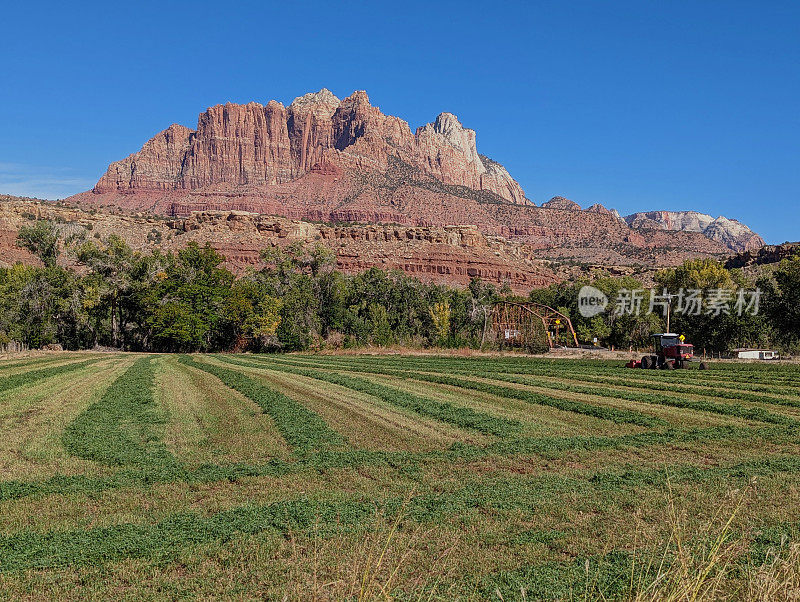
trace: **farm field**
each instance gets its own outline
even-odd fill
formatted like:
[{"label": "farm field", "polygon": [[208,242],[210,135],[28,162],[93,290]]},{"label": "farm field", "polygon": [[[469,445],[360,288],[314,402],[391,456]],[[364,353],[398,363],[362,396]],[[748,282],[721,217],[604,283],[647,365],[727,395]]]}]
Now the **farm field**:
[{"label": "farm field", "polygon": [[328,355],[187,355],[62,353],[0,362],[0,597],[8,599],[163,598],[480,600],[549,599],[678,599],[791,600],[800,592],[800,381],[800,366],[713,363],[711,370],[644,371],[624,369],[621,361],[500,357]]}]

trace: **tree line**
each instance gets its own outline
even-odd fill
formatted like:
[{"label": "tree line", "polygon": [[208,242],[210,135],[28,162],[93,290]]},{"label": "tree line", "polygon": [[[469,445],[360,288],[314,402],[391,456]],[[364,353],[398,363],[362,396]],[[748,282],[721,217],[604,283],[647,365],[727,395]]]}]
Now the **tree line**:
[{"label": "tree line", "polygon": [[[580,341],[622,348],[648,346],[651,333],[664,330],[664,317],[657,313],[618,315],[612,310],[585,319],[577,309],[580,287],[590,283],[613,301],[622,291],[645,288],[633,277],[589,279],[532,290],[527,298],[515,297],[508,286],[497,287],[475,278],[465,289],[423,282],[400,272],[373,268],[351,276],[335,270],[335,254],[320,244],[266,248],[262,253],[263,267],[237,276],[224,266],[224,258],[212,248],[191,243],[177,252],[136,252],[118,236],[91,240],[84,235],[61,238],[58,225],[40,220],[19,230],[18,244],[38,256],[42,266],[17,264],[0,270],[0,342],[17,341],[35,348],[56,344],[66,349],[84,349],[102,346],[138,351],[184,352],[201,351],[256,351],[400,345],[416,347],[485,347],[495,344],[487,334],[492,306],[499,301],[535,301],[558,309],[572,320]],[[714,352],[735,347],[772,345],[791,350],[800,347],[800,259],[795,257],[755,282],[711,259],[694,260],[656,275],[656,287],[684,288],[758,287],[763,294],[759,313],[740,315],[733,311],[715,316],[673,316],[672,327],[697,345]],[[61,255],[70,255],[71,269],[58,264]]]}]

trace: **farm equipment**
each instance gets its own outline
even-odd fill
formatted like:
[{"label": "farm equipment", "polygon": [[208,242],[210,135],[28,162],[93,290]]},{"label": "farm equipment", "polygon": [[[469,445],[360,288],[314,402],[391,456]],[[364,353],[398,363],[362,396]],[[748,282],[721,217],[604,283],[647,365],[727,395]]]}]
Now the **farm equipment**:
[{"label": "farm equipment", "polygon": [[499,342],[501,347],[519,347],[533,349],[540,343],[548,349],[563,348],[565,342],[568,347],[579,347],[577,336],[569,317],[550,307],[532,302],[522,303],[502,301],[493,306],[491,314],[492,335]]},{"label": "farm equipment", "polygon": [[[653,334],[655,354],[649,355],[644,355],[640,361],[632,360],[625,365],[631,368],[654,369],[678,369],[685,368],[690,362],[695,361],[693,345],[685,342],[685,336],[672,333]],[[700,362],[699,369],[703,370],[707,369],[706,362]]]}]

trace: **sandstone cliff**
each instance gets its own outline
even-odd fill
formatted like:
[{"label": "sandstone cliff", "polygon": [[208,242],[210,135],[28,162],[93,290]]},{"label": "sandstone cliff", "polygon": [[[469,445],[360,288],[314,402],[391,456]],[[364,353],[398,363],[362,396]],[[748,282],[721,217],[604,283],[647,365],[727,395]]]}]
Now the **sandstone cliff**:
[{"label": "sandstone cliff", "polygon": [[342,102],[326,89],[296,98],[287,109],[280,102],[217,105],[200,114],[196,131],[174,124],[146,143],[139,152],[111,165],[94,189],[96,193],[135,191],[194,190],[217,184],[266,186],[290,182],[314,171],[335,171],[335,166],[366,169],[386,170],[390,156],[408,163],[444,183],[492,193],[505,200],[515,203],[527,203],[523,190],[501,165],[477,153],[475,131],[463,127],[455,115],[443,113],[432,123],[420,128],[413,135],[406,121],[384,114],[370,103],[365,91],[356,91]]},{"label": "sandstone cliff", "polygon": [[[592,274],[633,274],[647,281],[656,268],[675,265],[690,257],[722,255],[686,250],[663,252],[664,245],[676,242],[673,237],[698,236],[681,232],[653,231],[654,238],[632,238],[610,245],[603,239],[575,238],[574,233],[562,232],[563,245],[545,246],[485,233],[475,225],[419,226],[392,224],[326,224],[236,210],[195,211],[185,216],[168,217],[145,213],[82,209],[49,202],[0,196],[0,266],[8,266],[18,261],[35,264],[39,261],[27,251],[15,245],[19,227],[39,218],[56,222],[64,237],[104,239],[113,234],[121,235],[135,250],[147,252],[157,248],[163,251],[173,251],[184,247],[188,242],[209,243],[225,257],[228,267],[237,272],[260,265],[260,253],[264,248],[297,242],[326,245],[336,253],[338,269],[353,273],[373,267],[397,269],[425,280],[464,286],[475,276],[499,286],[508,283],[515,292],[525,295],[533,288]],[[558,218],[579,217],[587,212],[531,208]],[[74,256],[62,254],[62,262],[74,263]],[[553,223],[541,226],[542,230],[555,230]]]},{"label": "sandstone cliff", "polygon": [[[546,286],[564,278],[544,261],[535,257],[532,249],[523,244],[509,241],[502,237],[484,235],[475,226],[423,227],[379,225],[325,225],[241,211],[197,211],[186,217],[168,218],[139,213],[111,213],[103,211],[86,211],[47,202],[0,197],[0,268],[14,263],[39,264],[38,258],[16,245],[17,230],[36,219],[56,221],[63,237],[104,239],[113,233],[122,236],[135,250],[147,252],[157,248],[163,251],[176,251],[193,241],[202,245],[208,243],[224,256],[228,267],[238,273],[261,265],[260,254],[263,249],[298,242],[306,244],[322,244],[335,251],[338,269],[352,274],[373,267],[399,270],[423,280],[465,286],[475,276],[499,286],[507,283],[518,294],[526,294],[534,287]],[[62,263],[74,266],[74,254],[62,253]]]},{"label": "sandstone cliff", "polygon": [[747,250],[739,253],[726,261],[725,267],[730,269],[737,268],[744,268],[752,266],[757,266],[777,264],[786,259],[790,259],[800,256],[800,242],[787,242],[780,245],[767,245],[755,250]]}]

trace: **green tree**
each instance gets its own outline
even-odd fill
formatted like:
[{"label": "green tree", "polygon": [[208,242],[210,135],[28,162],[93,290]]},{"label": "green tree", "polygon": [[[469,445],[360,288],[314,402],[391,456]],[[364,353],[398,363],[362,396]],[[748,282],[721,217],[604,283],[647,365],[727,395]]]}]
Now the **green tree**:
[{"label": "green tree", "polygon": [[389,319],[389,314],[386,307],[378,303],[371,303],[368,307],[368,312],[369,338],[371,343],[381,346],[388,346],[394,342],[394,336]]},{"label": "green tree", "polygon": [[230,294],[227,299],[224,313],[227,326],[230,332],[228,339],[234,342],[234,348],[238,350],[248,348],[258,351],[268,347],[276,333],[281,320],[280,312],[282,304],[280,300],[268,293],[264,284],[254,279],[246,278],[233,283]]},{"label": "green tree", "polygon": [[770,324],[776,340],[783,347],[788,350],[800,350],[800,254],[792,258],[782,260],[771,276],[764,276],[758,282],[758,287],[762,292],[763,300],[764,322]]},{"label": "green tree", "polygon": [[153,344],[156,349],[168,351],[202,351],[224,348],[229,344],[224,335],[225,311],[234,278],[233,274],[222,266],[223,258],[209,245],[202,247],[193,242],[177,253],[177,257],[168,263],[167,269],[157,285],[152,288],[149,303],[151,309],[148,321],[153,333]]},{"label": "green tree", "polygon": [[[721,263],[713,259],[703,258],[687,261],[678,267],[659,271],[655,277],[657,294],[662,295],[665,290],[672,295],[676,295],[671,304],[672,311],[671,330],[685,334],[697,349],[724,350],[735,347],[739,343],[750,340],[741,334],[759,329],[760,319],[756,316],[747,315],[737,316],[734,307],[739,288],[750,285],[739,272],[725,269]],[[693,305],[689,299],[691,294],[697,294],[703,301],[698,305]]]},{"label": "green tree", "polygon": [[86,346],[86,315],[83,311],[78,277],[72,272],[56,266],[44,268],[16,264],[10,268],[0,270],[0,330],[7,338],[23,342],[34,348],[53,343],[58,343],[73,349]]},{"label": "green tree", "polygon": [[59,250],[58,246],[59,236],[58,230],[55,224],[49,221],[43,220],[38,220],[32,225],[25,225],[20,228],[17,238],[17,245],[28,250],[39,258],[47,268],[55,265],[59,255]]},{"label": "green tree", "polygon": [[108,316],[110,320],[110,344],[115,347],[121,346],[120,331],[124,324],[125,317],[122,310],[124,306],[120,301],[123,296],[129,294],[132,283],[131,274],[135,257],[133,251],[122,238],[116,235],[112,235],[101,245],[89,240],[80,245],[76,251],[76,257],[79,263],[87,267],[90,271],[85,283],[92,293],[98,297],[98,301],[94,306],[100,316]]}]

